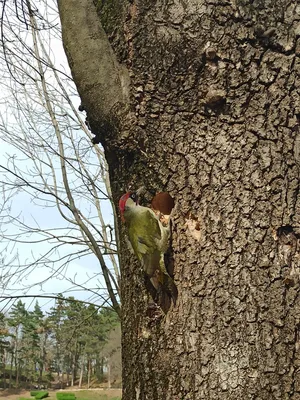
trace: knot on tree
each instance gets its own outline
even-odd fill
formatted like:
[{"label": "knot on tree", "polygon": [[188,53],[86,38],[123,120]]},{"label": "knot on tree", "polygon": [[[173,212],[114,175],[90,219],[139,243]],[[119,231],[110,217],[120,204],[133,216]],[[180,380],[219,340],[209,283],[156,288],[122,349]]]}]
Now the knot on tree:
[{"label": "knot on tree", "polygon": [[278,243],[278,253],[282,268],[287,268],[284,274],[284,281],[285,285],[289,287],[294,286],[296,281],[299,281],[300,275],[300,271],[299,267],[300,261],[299,245],[300,233],[295,232],[294,228],[290,225],[285,225],[277,228],[274,232],[274,238]]},{"label": "knot on tree", "polygon": [[221,109],[225,106],[226,102],[226,91],[221,89],[212,89],[207,92],[207,93],[204,100],[206,107],[216,110]]}]

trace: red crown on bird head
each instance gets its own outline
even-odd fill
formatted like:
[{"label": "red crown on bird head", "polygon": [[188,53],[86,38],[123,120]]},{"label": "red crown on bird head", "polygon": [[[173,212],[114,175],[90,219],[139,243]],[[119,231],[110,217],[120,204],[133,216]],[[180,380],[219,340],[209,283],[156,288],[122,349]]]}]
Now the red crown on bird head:
[{"label": "red crown on bird head", "polygon": [[124,213],[126,205],[127,200],[130,198],[138,204],[138,197],[136,193],[134,192],[127,192],[126,194],[122,195],[119,201],[119,206],[121,218],[123,222],[125,222],[124,215]]}]

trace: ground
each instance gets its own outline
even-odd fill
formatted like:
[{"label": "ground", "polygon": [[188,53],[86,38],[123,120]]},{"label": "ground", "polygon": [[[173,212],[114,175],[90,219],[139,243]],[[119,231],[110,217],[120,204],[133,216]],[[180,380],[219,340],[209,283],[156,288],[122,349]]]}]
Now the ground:
[{"label": "ground", "polygon": [[[109,389],[107,390],[103,389],[99,389],[81,390],[68,388],[70,389],[64,391],[76,394],[77,400],[121,400],[122,393],[121,389]],[[25,397],[30,398],[30,392],[22,390],[16,391],[18,390],[4,390],[0,392],[0,399],[4,398],[8,400],[17,400],[21,397]],[[47,400],[56,400],[56,395],[57,391],[49,391],[49,397],[47,397]]]}]

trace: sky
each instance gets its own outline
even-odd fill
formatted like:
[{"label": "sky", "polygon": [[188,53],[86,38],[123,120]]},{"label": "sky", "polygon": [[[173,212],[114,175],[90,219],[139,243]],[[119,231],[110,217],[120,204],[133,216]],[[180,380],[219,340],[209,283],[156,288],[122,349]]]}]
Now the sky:
[{"label": "sky", "polygon": [[[35,91],[38,85],[32,79],[28,79],[29,75],[33,76],[38,68],[28,49],[18,46],[19,56],[11,59],[10,72],[1,49],[0,54],[0,165],[9,166],[10,170],[23,171],[23,176],[31,182],[36,182],[39,177],[31,158],[40,157],[43,162],[42,167],[48,183],[51,179],[47,166],[48,162],[42,151],[48,146],[41,140],[35,139],[27,146],[27,156],[19,149],[24,147],[24,142],[15,139],[25,131],[27,137],[38,135],[49,138],[48,145],[55,147],[52,141],[53,128],[45,111],[44,100],[39,99]],[[46,242],[17,244],[1,240],[0,247],[0,257],[8,264],[6,268],[2,266],[0,274],[0,295],[12,295],[27,294],[38,295],[58,293],[84,300],[98,303],[103,301],[93,293],[83,290],[72,283],[98,291],[103,285],[103,280],[99,274],[101,265],[93,254],[75,258],[65,267],[53,277],[53,265],[50,261],[38,266],[32,267],[21,275],[17,273],[23,265],[27,264],[53,248],[53,243]],[[70,230],[70,225],[65,222],[59,213],[57,207],[48,207],[45,201],[40,200],[41,195],[31,190],[29,194],[24,192],[24,188],[20,186],[15,191],[10,203],[9,215],[26,224],[43,229],[59,228],[63,232],[74,235],[74,231]],[[64,101],[63,95],[57,91],[58,86],[50,69],[44,64],[43,69],[46,77],[50,98],[57,102],[52,107],[57,114],[66,147],[70,145],[68,139],[73,135],[84,160],[93,164],[89,166],[89,173],[94,174],[99,169],[97,157],[83,131],[78,130],[78,124],[72,123],[74,116],[71,109],[60,108]],[[43,45],[46,49],[57,69],[71,76],[57,28],[59,21],[55,11],[56,3],[49,1],[51,25],[57,30],[47,29],[41,32]],[[76,197],[81,211],[96,224],[100,224],[91,196],[81,187],[76,175],[76,170],[71,168],[69,172],[74,197]],[[30,32],[23,25],[11,32],[7,24],[6,29],[7,38],[13,38],[12,43],[16,43],[19,35],[27,46],[32,48],[33,41]],[[5,235],[17,236],[23,229],[19,222],[13,222],[2,218],[5,213],[2,208],[1,229]],[[0,206],[3,207],[4,197],[10,191],[9,183],[13,180],[10,174],[0,170],[0,180],[5,183],[1,186]],[[75,87],[61,74],[61,80],[65,82],[68,93],[77,110],[80,103]],[[71,252],[81,251],[82,247],[73,244],[61,248],[58,254],[53,252],[50,259],[66,256]],[[106,224],[113,225],[113,217],[109,202],[101,201],[102,212]],[[59,158],[55,159],[55,154],[50,154],[51,166],[57,173],[58,185],[62,185]],[[18,109],[25,109],[26,104],[40,116],[34,122],[28,113],[19,112]],[[40,237],[36,234],[31,235],[24,233],[21,240],[29,242]],[[47,299],[38,302],[48,310],[53,303]],[[39,0],[39,12],[47,16],[44,2]],[[29,308],[33,306],[32,299],[23,299]],[[71,158],[76,149],[68,148],[68,154]],[[99,176],[97,176],[97,187],[103,189]],[[13,17],[7,9],[8,20],[12,21]],[[63,263],[58,261],[54,268],[60,268]],[[0,302],[0,308],[5,307],[6,301]],[[20,61],[23,57],[27,59],[25,64]],[[23,67],[28,74],[20,73]],[[102,197],[102,192],[98,191],[97,196]],[[18,80],[25,84],[20,86]],[[6,279],[12,274],[11,280]],[[32,66],[27,65],[27,60]],[[16,91],[11,91],[12,86]],[[106,256],[106,261],[110,264]]]}]

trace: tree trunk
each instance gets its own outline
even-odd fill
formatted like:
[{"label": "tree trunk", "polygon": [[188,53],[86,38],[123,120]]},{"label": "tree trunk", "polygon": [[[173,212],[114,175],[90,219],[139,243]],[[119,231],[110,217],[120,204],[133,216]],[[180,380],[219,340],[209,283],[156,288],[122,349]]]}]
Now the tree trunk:
[{"label": "tree trunk", "polygon": [[80,374],[79,383],[78,387],[81,388],[83,379],[84,369],[84,364],[85,366],[84,358],[81,363]]},{"label": "tree trunk", "polygon": [[39,375],[39,379],[41,383],[43,379],[43,372],[45,369],[47,350],[46,351],[47,345],[48,334],[45,330],[43,341],[42,339],[42,344],[41,349],[40,356],[39,369],[40,367]]},{"label": "tree trunk", "polygon": [[[103,381],[104,371],[104,361],[103,357],[99,357],[101,358],[97,358],[96,363],[94,368],[94,372],[98,380],[101,382]],[[91,360],[90,361],[91,363]]]},{"label": "tree trunk", "polygon": [[108,356],[106,364],[107,370],[107,387],[110,388],[111,388],[111,368],[110,359]]},{"label": "tree trunk", "polygon": [[[69,386],[70,386],[70,376],[69,369],[67,369],[66,376],[66,385]],[[73,382],[71,379],[71,385],[72,387],[72,382]]]},{"label": "tree trunk", "polygon": [[8,354],[6,349],[4,349],[3,356],[3,365],[2,369],[3,379],[3,389],[6,389],[7,385],[7,381],[6,380],[7,376],[6,367],[8,357],[7,356]]},{"label": "tree trunk", "polygon": [[13,368],[14,354],[12,350],[11,355],[10,369],[9,380],[9,389],[13,388],[12,387],[12,372]]},{"label": "tree trunk", "polygon": [[76,379],[77,375],[77,368],[78,356],[79,358],[77,351],[77,342],[74,347],[74,353],[70,355],[70,357],[72,360],[72,365],[71,382],[71,386],[74,386],[75,384]]},{"label": "tree trunk", "polygon": [[15,367],[15,387],[18,388],[19,388],[19,381],[20,369],[19,364],[20,363],[16,362]]},{"label": "tree trunk", "polygon": [[90,387],[91,369],[91,361],[89,358],[88,363],[88,370],[87,385],[88,390]]},{"label": "tree trunk", "polygon": [[14,353],[14,357],[15,375],[15,387],[18,388],[19,386],[19,362],[18,345],[18,327],[16,327],[15,332],[15,336]]},{"label": "tree trunk", "polygon": [[43,377],[43,364],[41,363],[39,363],[39,382],[42,383]]},{"label": "tree trunk", "polygon": [[[300,6],[287,0],[219,2],[191,0],[127,2],[123,1],[100,2],[98,20],[91,0],[58,0],[64,43],[78,91],[86,108],[90,125],[104,147],[109,166],[112,191],[116,205],[121,194],[131,188],[145,187],[144,206],[157,191],[168,191],[175,200],[172,222],[172,251],[175,280],[179,293],[177,302],[162,319],[147,312],[150,299],[146,294],[141,269],[125,245],[125,229],[120,223],[122,266],[123,400],[227,399],[300,399],[299,343],[299,248],[300,229],[299,176],[300,150],[299,127],[299,59],[300,49],[299,28]],[[130,75],[130,97],[120,82]],[[112,89],[105,93],[105,70]]]}]

